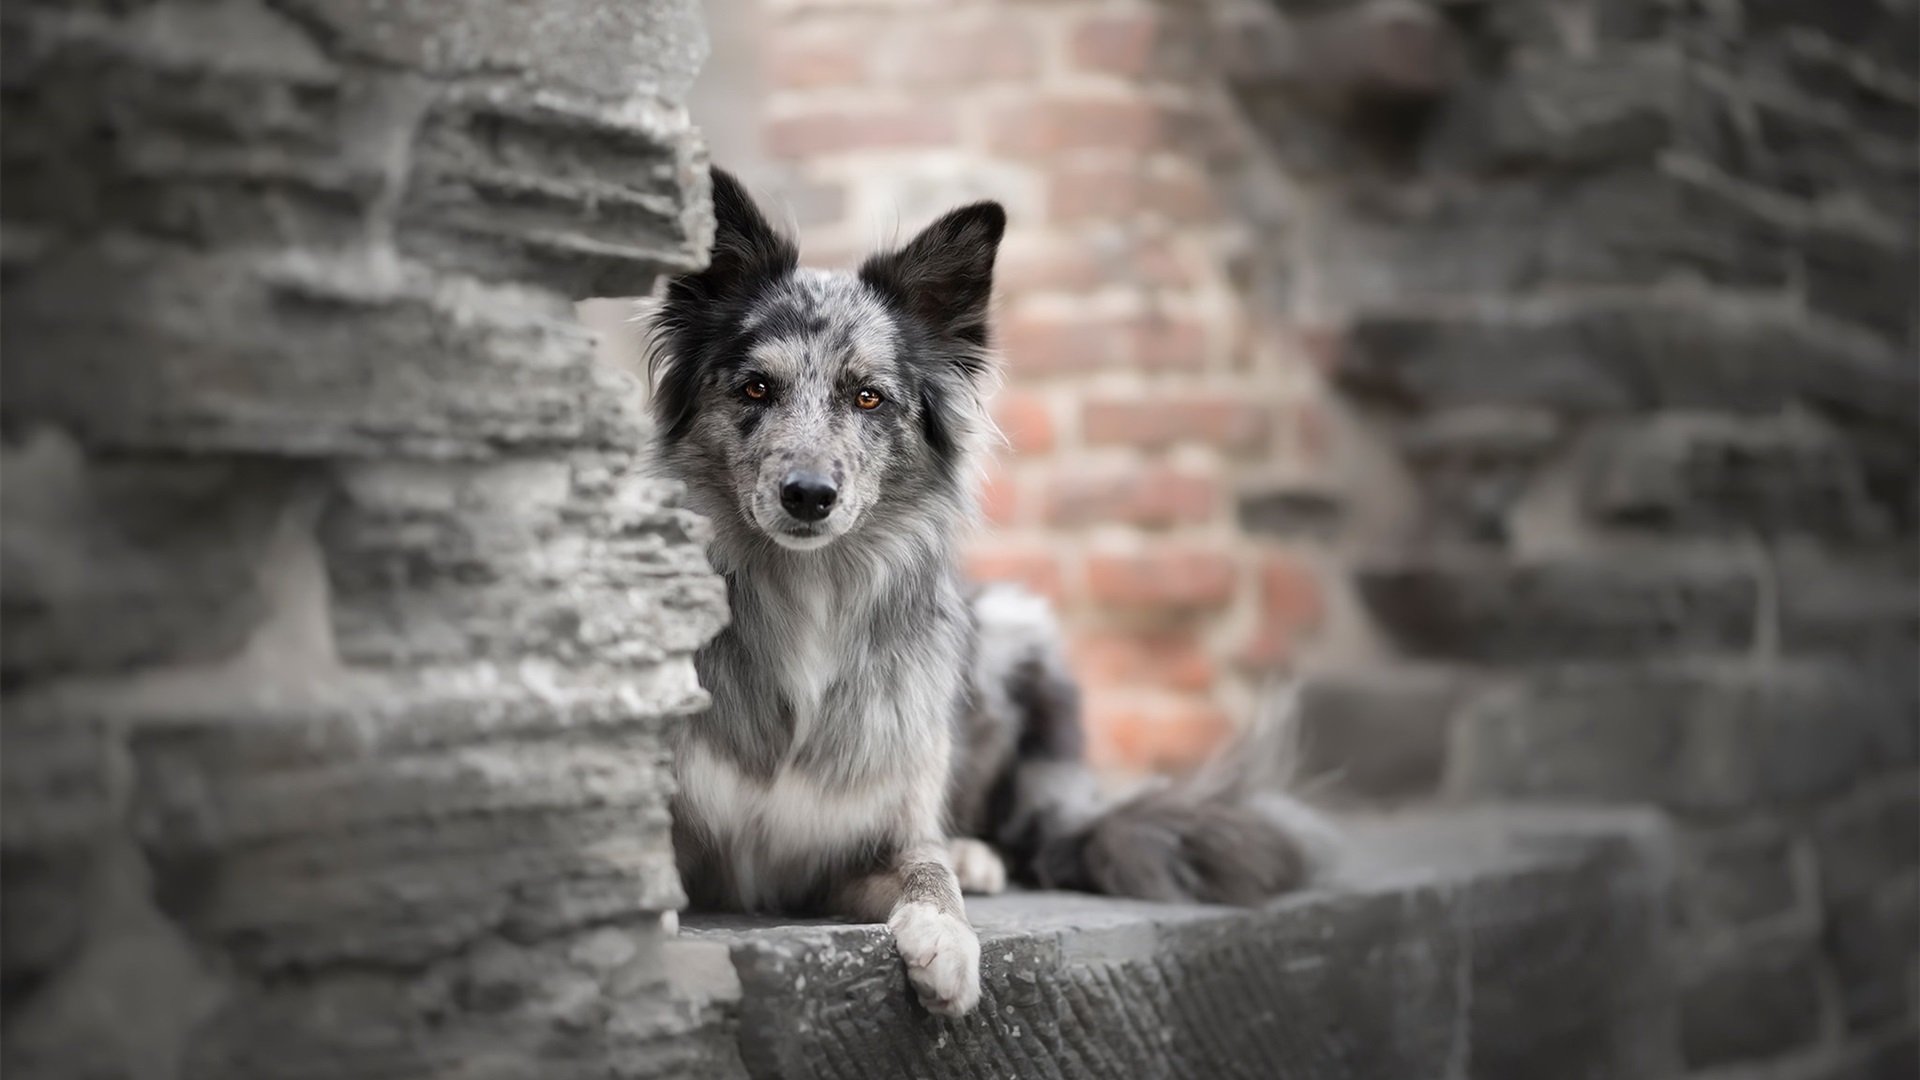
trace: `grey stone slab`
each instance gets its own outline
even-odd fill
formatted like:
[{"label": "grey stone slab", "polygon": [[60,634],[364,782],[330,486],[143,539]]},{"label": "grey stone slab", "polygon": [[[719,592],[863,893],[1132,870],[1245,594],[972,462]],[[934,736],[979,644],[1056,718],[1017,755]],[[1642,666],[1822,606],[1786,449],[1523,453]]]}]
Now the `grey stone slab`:
[{"label": "grey stone slab", "polygon": [[1846,790],[1859,780],[1912,760],[1915,698],[1912,686],[1866,678],[1849,665],[1815,663],[1755,668],[1737,663],[1694,665],[1656,664],[1628,666],[1591,665],[1533,673],[1462,708],[1454,729],[1448,789],[1460,795],[1653,803],[1682,810],[1717,813],[1762,806],[1811,802]]},{"label": "grey stone slab", "polygon": [[969,912],[981,932],[985,993],[979,1012],[959,1022],[938,1021],[915,1005],[884,927],[813,923],[780,926],[742,918],[686,919],[682,933],[730,946],[739,976],[741,1058],[754,1076],[1240,1076],[1357,1077],[1537,1075],[1647,1077],[1664,1076],[1673,1052],[1659,927],[1665,868],[1656,826],[1629,814],[1570,837],[1565,824],[1546,820],[1532,828],[1491,819],[1368,830],[1337,886],[1253,910],[1169,906],[1065,894],[1017,894],[969,901]]},{"label": "grey stone slab", "polygon": [[1743,652],[1753,643],[1758,628],[1760,589],[1752,569],[1736,560],[1696,558],[1658,561],[1576,556],[1512,560],[1494,555],[1471,554],[1362,565],[1355,571],[1359,597],[1387,637],[1410,656],[1423,659],[1488,661],[1497,663]]},{"label": "grey stone slab", "polygon": [[1815,943],[1802,939],[1753,943],[1690,961],[1683,978],[1681,1021],[1682,1045],[1687,1066],[1694,1069],[1757,1061],[1809,1046],[1822,1036],[1823,1008]]},{"label": "grey stone slab", "polygon": [[1304,782],[1363,799],[1390,800],[1426,797],[1436,792],[1445,774],[1445,760],[1453,712],[1468,692],[1469,676],[1456,671],[1407,665],[1315,674],[1305,680],[1300,707],[1300,773]]},{"label": "grey stone slab", "polygon": [[1775,417],[1737,417],[1718,414],[1661,414],[1608,431],[1588,460],[1582,495],[1589,512],[1608,524],[1683,532],[1797,534],[1844,539],[1881,536],[1889,525],[1868,496],[1853,449],[1833,428],[1801,413]]},{"label": "grey stone slab", "polygon": [[1676,294],[1657,300],[1505,305],[1496,310],[1467,306],[1364,313],[1356,322],[1336,375],[1349,388],[1430,408],[1472,405],[1542,406],[1578,413],[1609,413],[1652,407],[1772,411],[1801,400],[1832,412],[1912,429],[1920,417],[1920,377],[1900,350],[1860,330],[1766,307]]},{"label": "grey stone slab", "polygon": [[144,245],[114,244],[66,254],[9,289],[12,312],[4,324],[4,415],[62,424],[90,449],[256,453],[287,456],[395,454],[416,457],[485,457],[519,447],[636,447],[644,438],[643,395],[634,377],[596,361],[593,340],[563,296],[535,288],[488,286],[369,256],[228,254],[187,256]]},{"label": "grey stone slab", "polygon": [[8,583],[0,604],[0,669],[10,681],[21,682],[86,672],[116,672],[144,665],[212,660],[235,653],[265,614],[265,599],[255,576],[269,537],[300,478],[281,470],[227,461],[198,461],[89,463],[70,439],[43,429],[22,446],[0,450],[0,506],[8,525],[0,544],[0,570]]}]

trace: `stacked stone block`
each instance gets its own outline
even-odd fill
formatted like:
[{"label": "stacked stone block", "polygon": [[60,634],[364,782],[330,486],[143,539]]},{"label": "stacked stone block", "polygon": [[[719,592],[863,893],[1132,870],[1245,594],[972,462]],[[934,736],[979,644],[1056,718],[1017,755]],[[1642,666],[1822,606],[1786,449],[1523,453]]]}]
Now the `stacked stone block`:
[{"label": "stacked stone block", "polygon": [[709,240],[704,154],[680,103],[705,47],[697,10],[685,3],[388,4],[176,0],[110,5],[20,2],[5,6],[4,260],[4,705],[0,709],[6,1068],[10,1076],[679,1076],[726,1060],[706,1015],[667,991],[662,918],[683,902],[668,839],[666,734],[705,703],[688,656],[724,619],[724,591],[700,554],[706,526],[637,466],[644,433],[643,388],[599,361],[571,306],[578,297],[642,293],[661,275],[700,266]]},{"label": "stacked stone block", "polygon": [[[1312,769],[1355,798],[1405,803],[1436,799],[1649,803],[1671,814],[1680,835],[1673,913],[1682,984],[1679,1043],[1685,1066],[1705,1076],[1910,1077],[1918,1068],[1920,773],[1916,773],[1920,439],[1920,10],[1903,0],[1577,3],[1464,2],[1430,4],[1292,3],[1240,7],[1227,25],[1256,42],[1232,78],[1279,165],[1311,192],[1317,208],[1270,242],[1280,302],[1343,326],[1330,370],[1388,483],[1347,487],[1337,541],[1379,648],[1372,659],[1320,677],[1308,693]],[[1369,76],[1331,96],[1285,46],[1346,35]],[[1397,19],[1399,38],[1355,38],[1340,28]]]}]

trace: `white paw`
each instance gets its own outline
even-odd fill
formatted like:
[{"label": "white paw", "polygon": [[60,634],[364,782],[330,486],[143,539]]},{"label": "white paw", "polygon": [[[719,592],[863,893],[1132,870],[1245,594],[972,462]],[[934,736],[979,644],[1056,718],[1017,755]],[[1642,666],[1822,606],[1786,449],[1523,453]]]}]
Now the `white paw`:
[{"label": "white paw", "polygon": [[980,840],[965,837],[951,839],[949,847],[949,854],[961,889],[967,893],[993,895],[1005,890],[1007,882],[1007,872],[1004,862],[993,848]]},{"label": "white paw", "polygon": [[963,919],[944,913],[929,903],[907,903],[894,912],[888,924],[912,983],[923,1005],[931,1012],[948,1017],[960,1017],[975,1008],[980,996],[980,953],[977,935]]}]

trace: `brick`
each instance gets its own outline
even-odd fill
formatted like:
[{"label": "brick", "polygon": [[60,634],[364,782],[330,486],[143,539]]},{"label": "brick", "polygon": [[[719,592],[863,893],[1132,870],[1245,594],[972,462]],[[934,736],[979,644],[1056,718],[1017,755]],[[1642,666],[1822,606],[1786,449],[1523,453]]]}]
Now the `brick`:
[{"label": "brick", "polygon": [[764,142],[775,157],[802,158],[864,150],[909,149],[952,145],[958,140],[958,126],[951,108],[930,104],[915,106],[816,107],[793,112],[769,120]]},{"label": "brick", "polygon": [[1004,14],[989,22],[958,26],[936,20],[918,20],[907,31],[903,39],[889,45],[883,67],[892,80],[915,87],[963,87],[1029,79],[1038,71],[1040,56],[1038,34],[1025,33]]},{"label": "brick", "polygon": [[1070,526],[1114,522],[1151,526],[1199,523],[1215,517],[1225,504],[1218,482],[1208,473],[1186,468],[1099,465],[1056,469],[1046,484],[1041,510],[1042,519],[1053,525]]},{"label": "brick", "polygon": [[1047,211],[1051,221],[1069,223],[1106,219],[1135,219],[1148,210],[1150,203],[1150,183],[1139,160],[1067,161],[1051,169],[1047,177]]},{"label": "brick", "polygon": [[1285,553],[1275,552],[1263,556],[1259,571],[1259,606],[1256,627],[1251,638],[1239,651],[1238,658],[1241,663],[1256,668],[1284,667],[1293,660],[1301,640],[1320,626],[1325,616],[1325,601],[1318,575],[1310,565]]},{"label": "brick", "polygon": [[1132,446],[1147,449],[1164,449],[1178,444],[1189,443],[1242,451],[1256,449],[1266,441],[1270,425],[1268,411],[1225,394],[1214,396],[1187,396],[1146,401],[1099,398],[1088,399],[1082,410],[1082,433],[1089,444],[1097,446]]},{"label": "brick", "polygon": [[996,153],[1045,156],[1067,151],[1099,149],[1145,153],[1161,144],[1170,120],[1166,109],[1143,98],[1130,96],[1107,98],[1042,98],[1003,108],[989,118],[989,148]]},{"label": "brick", "polygon": [[1048,401],[1040,396],[1015,390],[1004,390],[996,397],[992,405],[992,415],[997,425],[1016,454],[1043,454],[1054,448],[1056,435],[1052,409]]},{"label": "brick", "polygon": [[1123,328],[1131,340],[1133,362],[1140,367],[1150,370],[1192,370],[1205,366],[1207,360],[1208,326],[1198,319],[1179,317],[1149,317],[1128,321]]},{"label": "brick", "polygon": [[837,26],[834,33],[769,34],[765,54],[766,76],[773,89],[805,90],[857,86],[866,81],[871,50],[857,33]]},{"label": "brick", "polygon": [[1135,222],[1150,216],[1178,223],[1191,223],[1215,216],[1219,208],[1210,179],[1182,162],[1162,163],[1157,167],[1144,168],[1140,161],[1123,158],[1068,161],[1054,167],[1048,174],[1048,213],[1054,222],[1071,223],[1114,219]]},{"label": "brick", "polygon": [[1091,317],[1065,317],[1016,312],[1002,323],[1002,339],[1010,370],[1016,376],[1042,376],[1090,371],[1125,366],[1126,356],[1118,329],[1111,320]]},{"label": "brick", "polygon": [[965,557],[965,573],[970,580],[978,582],[1008,582],[1021,585],[1057,603],[1065,596],[1065,584],[1061,558],[1057,554],[1043,547],[1001,541],[987,540],[975,544]]},{"label": "brick", "polygon": [[1094,14],[1075,25],[1068,36],[1068,57],[1075,67],[1088,72],[1127,76],[1145,75],[1152,69],[1162,29],[1158,13],[1150,10]]},{"label": "brick", "polygon": [[990,525],[1003,526],[1015,524],[1021,521],[1024,515],[1023,501],[1018,482],[1003,462],[996,458],[988,461],[979,480],[978,501],[983,519]]},{"label": "brick", "polygon": [[[1204,276],[1175,244],[1164,238],[1141,238],[1125,260],[1123,266],[1129,280],[1143,287],[1171,291],[1181,291],[1195,289]],[[1211,261],[1210,254],[1202,257],[1201,261]]]},{"label": "brick", "polygon": [[1170,545],[1151,547],[1136,553],[1097,553],[1089,557],[1087,567],[1089,596],[1096,604],[1147,613],[1173,613],[1222,607],[1231,599],[1237,578],[1237,568],[1231,554],[1221,550],[1190,546]]},{"label": "brick", "polygon": [[995,270],[1001,288],[1013,296],[1034,292],[1084,293],[1118,277],[1126,267],[1101,258],[1092,245],[1083,241],[1049,236],[1011,236],[1004,245]]},{"label": "brick", "polygon": [[1075,636],[1072,647],[1074,669],[1085,685],[1097,687],[1146,686],[1191,693],[1210,691],[1218,676],[1217,667],[1203,643],[1190,633],[1176,634],[1165,633],[1097,631]]},{"label": "brick", "polygon": [[1095,691],[1088,693],[1085,706],[1089,733],[1089,757],[1097,766],[1141,770],[1175,770],[1192,767],[1205,760],[1229,738],[1234,728],[1224,711],[1209,701],[1137,690],[1121,694]]}]

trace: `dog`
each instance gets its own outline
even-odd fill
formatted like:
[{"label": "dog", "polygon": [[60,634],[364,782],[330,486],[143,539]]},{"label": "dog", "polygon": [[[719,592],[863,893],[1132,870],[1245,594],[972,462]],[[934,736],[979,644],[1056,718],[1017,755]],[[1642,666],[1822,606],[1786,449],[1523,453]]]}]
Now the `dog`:
[{"label": "dog", "polygon": [[675,749],[674,846],[692,909],[837,916],[887,924],[919,1000],[934,1014],[963,1016],[980,1000],[979,945],[961,898],[1018,882],[1155,899],[1252,904],[1302,885],[1326,842],[1321,825],[1299,804],[1261,805],[1257,769],[1217,761],[1186,781],[1104,800],[1083,760],[1078,698],[1061,638],[1044,601],[1010,587],[969,588],[957,554],[973,519],[974,464],[993,428],[984,405],[994,379],[988,305],[1007,214],[994,202],[980,202],[947,212],[899,249],[876,254],[851,273],[800,268],[795,244],[775,230],[733,176],[712,171],[716,233],[708,268],[671,280],[652,317],[649,367],[657,470],[683,483],[689,505],[713,523],[708,558],[728,584],[730,624],[694,657],[712,708],[683,729]]}]

